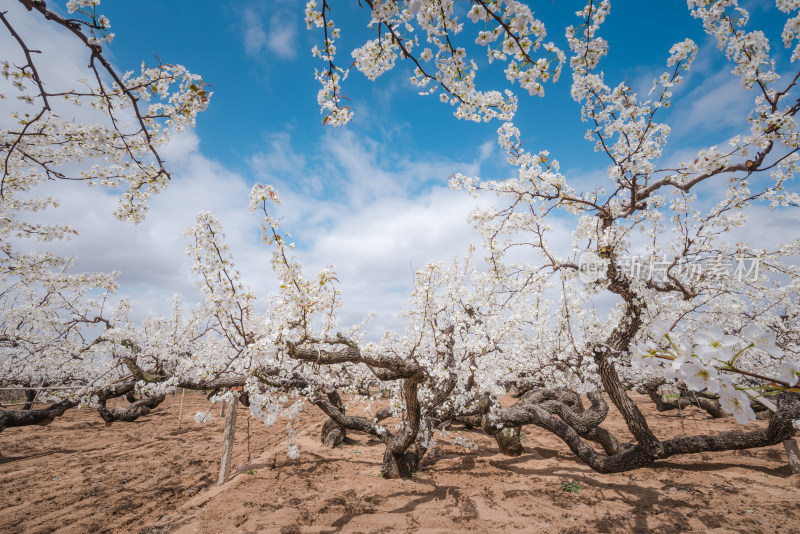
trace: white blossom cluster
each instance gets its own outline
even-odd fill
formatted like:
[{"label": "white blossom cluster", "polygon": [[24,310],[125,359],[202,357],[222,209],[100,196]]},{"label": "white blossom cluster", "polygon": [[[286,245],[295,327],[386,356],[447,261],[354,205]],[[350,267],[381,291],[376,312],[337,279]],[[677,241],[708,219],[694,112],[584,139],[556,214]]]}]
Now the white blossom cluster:
[{"label": "white blossom cluster", "polygon": [[[749,351],[770,355],[780,355],[781,351],[776,344],[776,336],[755,325],[749,325],[742,330],[739,336],[727,335],[718,325],[689,336],[666,332],[662,336],[669,342],[666,347],[653,343],[640,343],[632,348],[632,362],[635,369],[646,363],[669,379],[682,381],[690,390],[718,395],[722,409],[733,415],[742,425],[756,418],[750,404],[750,397],[743,392],[747,389],[746,382],[734,371],[742,364],[737,361]],[[800,361],[789,359],[773,360],[773,368],[758,366],[756,370],[761,374],[760,378],[775,383],[781,383],[788,388],[796,388],[800,382]],[[660,322],[655,325],[653,330],[667,331],[670,325]]]},{"label": "white blossom cluster", "polygon": [[103,44],[112,42],[115,35],[107,31],[110,27],[110,20],[104,15],[97,13],[97,7],[100,3],[100,0],[69,0],[66,5],[69,14],[76,13],[83,16],[83,18],[71,19],[89,28],[90,34],[88,41],[89,44],[99,46]]},{"label": "white blossom cluster", "polygon": [[[517,98],[510,90],[480,90],[476,88],[477,63],[467,55],[467,47],[456,45],[457,39],[465,27],[458,20],[455,0],[414,0],[409,2],[382,0],[370,2],[371,16],[368,27],[378,35],[352,51],[353,65],[371,81],[395,67],[398,59],[411,61],[415,70],[409,81],[424,94],[439,94],[440,101],[456,106],[455,116],[472,121],[511,120],[516,112]],[[543,22],[535,17],[528,5],[516,0],[492,0],[475,3],[468,13],[469,21],[483,28],[474,42],[486,47],[489,62],[500,61],[506,63],[505,74],[507,79],[532,95],[544,96],[544,83],[558,81],[565,59],[563,51],[550,42],[545,42],[547,33]],[[318,95],[318,102],[324,114],[326,124],[339,125],[348,122],[352,116],[350,108],[341,104],[341,83],[347,76],[348,71],[335,65],[336,39],[340,37],[340,31],[328,16],[331,7],[326,0],[319,6],[317,0],[311,0],[306,4],[305,18],[308,28],[323,28],[323,46],[314,46],[313,54],[328,64],[327,68],[315,71],[322,86]]]}]

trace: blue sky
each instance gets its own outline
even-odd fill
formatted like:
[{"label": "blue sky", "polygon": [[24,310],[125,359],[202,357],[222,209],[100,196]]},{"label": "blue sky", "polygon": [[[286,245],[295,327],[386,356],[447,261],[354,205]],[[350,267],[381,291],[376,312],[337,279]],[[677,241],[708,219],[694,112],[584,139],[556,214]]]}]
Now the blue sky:
[{"label": "blue sky", "polygon": [[[227,231],[234,256],[248,282],[262,294],[274,287],[267,265],[270,253],[257,242],[258,218],[247,213],[247,193],[254,182],[276,184],[284,201],[280,214],[297,244],[300,257],[309,270],[331,263],[337,266],[345,300],[342,323],[358,322],[368,311],[377,311],[373,332],[401,324],[394,316],[405,304],[415,269],[434,259],[446,261],[480,239],[465,221],[476,200],[447,188],[448,176],[455,171],[487,178],[507,176],[508,170],[496,144],[497,122],[478,124],[461,122],[435,97],[419,97],[406,80],[411,68],[404,64],[372,83],[354,70],[343,86],[357,115],[350,125],[336,129],[324,125],[316,101],[315,67],[322,66],[309,52],[321,36],[305,29],[302,2],[264,0],[247,2],[103,0],[98,10],[109,18],[116,37],[106,51],[120,71],[137,69],[140,61],[178,63],[201,75],[215,92],[208,110],[199,117],[196,130],[176,139],[164,152],[175,177],[168,191],[153,201],[149,220],[139,226],[123,225],[112,220],[113,198],[106,192],[53,184],[64,203],[55,217],[72,222],[80,233],[76,240],[52,246],[56,252],[79,256],[78,268],[89,270],[121,270],[122,295],[133,299],[135,317],[168,312],[173,292],[183,293],[188,303],[196,300],[181,232],[199,210],[215,211]],[[684,2],[646,2],[628,0],[612,2],[611,14],[601,30],[611,48],[601,67],[610,86],[624,80],[646,93],[653,78],[665,70],[670,46],[690,36],[701,46],[695,67],[675,94],[673,108],[660,117],[674,127],[666,158],[728,139],[743,130],[755,94],[742,89],[720,51],[690,15]],[[567,176],[602,179],[607,163],[584,139],[579,107],[569,97],[570,74],[567,69],[558,84],[547,84],[545,99],[521,94],[517,120],[529,150],[549,149]],[[85,65],[85,54],[64,44],[53,25],[11,4],[10,12],[32,47],[51,48],[47,75],[67,79]],[[350,64],[349,50],[370,36],[365,26],[369,15],[354,2],[333,1],[333,18],[342,29],[338,64]],[[564,28],[579,21],[574,15],[584,2],[547,0],[531,4],[536,15],[547,24],[548,38],[567,51]],[[741,3],[752,11],[752,25],[765,30],[785,67],[789,53],[779,41],[784,18],[770,2],[753,0]],[[505,87],[501,68],[486,63],[479,52],[479,88]],[[0,50],[9,49],[8,37],[0,34]],[[466,20],[465,36],[476,27]]]},{"label": "blue sky", "polygon": [[[105,0],[101,12],[108,14],[117,37],[109,48],[118,64],[128,67],[158,56],[164,61],[180,63],[203,75],[215,92],[213,104],[199,122],[197,131],[203,152],[238,171],[247,172],[247,157],[263,148],[266,139],[276,132],[289,132],[294,143],[308,150],[323,132],[322,118],[315,104],[317,85],[312,74],[321,63],[310,56],[310,48],[320,40],[316,31],[307,31],[303,19],[303,2],[266,0],[246,2],[168,1],[134,9],[126,2]],[[494,139],[496,124],[466,125],[452,117],[451,110],[434,97],[420,98],[405,79],[411,68],[403,64],[373,84],[353,70],[343,91],[351,97],[356,119],[347,129],[391,145],[396,152],[435,157],[444,153],[456,158],[467,157],[483,142]],[[703,33],[701,23],[690,16],[684,2],[642,2],[627,0],[613,2],[611,15],[600,31],[610,43],[610,53],[601,67],[612,84],[625,80],[648,89],[651,78],[663,71],[670,46],[688,36],[704,46],[690,85],[701,83],[708,74],[722,71],[724,82],[736,82],[726,71],[724,58]],[[584,127],[579,119],[579,110],[569,98],[569,74],[556,85],[547,87],[546,99],[522,96],[518,122],[531,133],[529,143],[549,146],[554,153],[567,149],[572,157],[576,144],[582,144],[579,157],[569,159],[579,165],[591,147],[583,139]],[[371,35],[365,26],[367,10],[358,8],[356,2],[334,2],[333,18],[342,29],[339,64],[349,64],[349,49]],[[579,21],[573,14],[584,2],[535,2],[532,7],[548,28],[550,37],[565,49],[564,28]],[[769,30],[775,47],[788,56],[779,41],[783,17],[766,0],[742,3],[751,9],[754,24]],[[502,68],[482,61],[480,75],[495,84],[502,79]],[[704,137],[685,132],[687,144]],[[467,22],[465,36],[475,26]]]}]

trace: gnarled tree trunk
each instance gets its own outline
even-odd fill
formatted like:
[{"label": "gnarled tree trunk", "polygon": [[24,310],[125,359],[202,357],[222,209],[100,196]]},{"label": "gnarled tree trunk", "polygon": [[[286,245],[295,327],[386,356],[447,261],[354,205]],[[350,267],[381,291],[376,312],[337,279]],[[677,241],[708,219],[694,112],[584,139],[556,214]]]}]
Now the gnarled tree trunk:
[{"label": "gnarled tree trunk", "polygon": [[136,400],[126,408],[114,408],[109,410],[106,406],[106,399],[101,397],[98,404],[98,411],[102,419],[108,423],[117,422],[132,422],[141,417],[149,414],[152,409],[156,407],[164,401],[167,396],[163,395],[148,397],[140,400]]},{"label": "gnarled tree trunk", "polygon": [[800,393],[784,392],[776,397],[778,409],[770,421],[768,428],[747,432],[736,431],[726,432],[715,435],[701,435],[675,438],[659,442],[656,451],[639,443],[631,446],[621,447],[616,454],[599,453],[590,447],[573,427],[565,421],[555,417],[540,405],[532,404],[517,404],[500,412],[499,417],[504,424],[535,424],[559,436],[579,458],[597,472],[608,473],[627,471],[646,466],[657,460],[683,454],[744,449],[775,445],[793,437],[796,432],[792,424],[793,420],[800,419]]},{"label": "gnarled tree trunk", "polygon": [[62,401],[53,404],[46,408],[40,409],[18,410],[0,410],[0,433],[6,428],[33,425],[45,426],[51,423],[56,417],[60,417],[69,409],[78,405],[77,401]]},{"label": "gnarled tree trunk", "polygon": [[[325,422],[321,431],[321,441],[327,447],[334,448],[343,443],[346,438],[346,427],[331,419]],[[345,413],[345,407],[337,390],[333,387],[327,387],[323,389],[329,401],[343,414]]]},{"label": "gnarled tree trunk", "polygon": [[494,437],[497,444],[502,454],[513,457],[519,456],[524,453],[524,449],[521,443],[521,426],[512,426],[510,427],[506,427],[499,431]]},{"label": "gnarled tree trunk", "polygon": [[678,398],[673,400],[664,400],[658,390],[662,385],[666,384],[666,379],[662,378],[658,378],[650,381],[637,388],[639,392],[647,394],[656,406],[656,409],[660,412],[676,409],[682,409],[690,406],[695,405],[704,410],[713,418],[720,418],[725,416],[718,401],[713,399],[708,398],[698,393],[690,392],[684,387],[679,388]]},{"label": "gnarled tree trunk", "polygon": [[385,478],[391,479],[402,478],[410,478],[418,470],[419,464],[427,450],[416,443],[401,452],[393,452],[392,448],[387,447],[384,453],[383,462],[381,468],[381,475]]}]

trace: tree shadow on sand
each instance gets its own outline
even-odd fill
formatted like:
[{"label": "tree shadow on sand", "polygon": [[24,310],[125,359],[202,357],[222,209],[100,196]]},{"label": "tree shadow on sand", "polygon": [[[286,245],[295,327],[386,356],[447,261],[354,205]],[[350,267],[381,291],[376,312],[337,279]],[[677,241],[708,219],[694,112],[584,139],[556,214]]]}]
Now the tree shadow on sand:
[{"label": "tree shadow on sand", "polygon": [[56,454],[72,454],[80,452],[90,452],[103,449],[101,447],[96,449],[91,449],[87,451],[81,451],[69,449],[55,449],[33,454],[17,456],[12,456],[0,455],[0,465],[7,463],[31,459],[48,456]]}]

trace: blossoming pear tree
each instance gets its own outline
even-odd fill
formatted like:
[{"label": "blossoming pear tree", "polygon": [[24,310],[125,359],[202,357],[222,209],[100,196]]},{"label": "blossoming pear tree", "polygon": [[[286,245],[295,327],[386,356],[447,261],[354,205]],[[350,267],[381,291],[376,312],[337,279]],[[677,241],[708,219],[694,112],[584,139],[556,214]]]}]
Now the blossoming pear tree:
[{"label": "blossoming pear tree", "polygon": [[[363,343],[364,324],[338,331],[336,317],[341,301],[334,273],[327,267],[310,279],[305,276],[269,207],[279,199],[272,187],[255,186],[251,194],[251,209],[263,212],[262,238],[273,249],[272,266],[280,283],[280,291],[267,299],[267,316],[256,314],[254,294],[243,284],[225,243],[221,226],[211,214],[202,212],[187,233],[194,243],[188,248],[206,301],[186,321],[178,310],[170,320],[148,321],[142,327],[118,328],[108,335],[119,339],[116,355],[142,383],[142,391],[157,396],[181,387],[195,389],[244,388],[240,399],[254,415],[273,425],[281,415],[288,420],[290,458],[298,455],[292,426],[299,407],[309,401],[331,418],[321,437],[332,445],[341,442],[348,430],[370,433],[387,445],[382,470],[386,477],[410,476],[435,442],[435,430],[464,445],[472,446],[456,434],[449,434],[445,427],[466,417],[480,417],[492,407],[490,400],[505,393],[504,383],[517,372],[525,358],[515,347],[523,347],[525,322],[517,295],[508,296],[508,287],[492,273],[479,273],[468,258],[448,268],[433,263],[418,273],[404,332],[388,333],[380,343]],[[390,407],[369,417],[348,415],[339,392],[349,393],[350,402],[362,402],[369,413],[376,399],[368,387],[377,385],[391,394]],[[392,416],[403,422],[393,428],[380,422]]]},{"label": "blossoming pear tree", "polygon": [[[754,96],[748,131],[729,140],[727,147],[704,147],[677,166],[662,163],[671,128],[659,119],[697,54],[697,45],[689,38],[675,43],[665,56],[666,71],[655,79],[649,94],[641,97],[625,82],[610,85],[599,67],[609,48],[600,28],[612,10],[609,1],[589,1],[578,14],[578,23],[566,29],[572,99],[578,104],[592,147],[608,157],[607,180],[587,193],[580,193],[547,150],[532,152],[522,147],[522,127],[513,123],[518,97],[508,89],[477,90],[477,62],[468,55],[474,46],[485,47],[489,60],[504,62],[506,80],[537,96],[544,96],[545,84],[558,81],[566,65],[566,52],[546,39],[545,27],[527,3],[511,0],[474,0],[463,23],[455,1],[365,1],[370,26],[377,36],[352,52],[354,67],[372,80],[392,69],[400,59],[412,63],[411,84],[455,107],[455,116],[470,121],[500,120],[498,139],[517,175],[501,181],[454,175],[451,186],[476,193],[493,192],[510,200],[507,208],[478,211],[472,216],[483,235],[491,267],[500,276],[522,280],[519,290],[530,294],[535,302],[545,301],[551,284],[561,291],[561,301],[551,306],[550,338],[535,348],[536,358],[560,362],[569,372],[558,377],[559,386],[603,390],[622,414],[636,442],[615,454],[602,454],[587,446],[569,417],[525,404],[492,414],[488,424],[536,424],[559,435],[580,458],[599,471],[627,470],[678,453],[776,444],[796,432],[791,423],[798,418],[798,310],[798,239],[767,249],[732,241],[736,231],[747,224],[749,208],[759,203],[781,213],[798,207],[800,197],[790,186],[798,165],[797,84],[800,73],[780,76],[765,33],[748,29],[749,13],[734,0],[687,1],[691,14],[724,52],[743,88]],[[624,387],[658,377],[715,399],[722,409],[744,424],[754,418],[751,396],[777,409],[767,430],[660,440]],[[305,8],[308,28],[321,28],[322,43],[313,50],[326,66],[316,72],[322,87],[317,95],[327,125],[349,122],[353,110],[342,104],[341,87],[349,72],[337,64],[335,42],[340,36],[330,2],[310,0]],[[551,231],[546,219],[561,210],[575,220],[571,255],[563,258],[549,242]],[[798,4],[777,0],[776,10],[788,16],[781,38],[795,62],[798,58]],[[606,315],[593,310],[590,299],[601,292],[616,295],[617,305]],[[507,251],[527,245],[539,260],[523,263]],[[642,273],[636,256],[659,260],[659,273]],[[595,419],[604,417],[601,397],[592,399]],[[537,372],[545,382],[555,377],[544,367]]]},{"label": "blossoming pear tree", "polygon": [[[52,181],[78,181],[122,190],[116,217],[137,223],[145,215],[147,199],[167,186],[170,177],[159,151],[173,133],[193,124],[197,113],[205,109],[210,96],[200,78],[179,65],[163,64],[141,68],[139,73],[118,71],[107,58],[102,47],[113,39],[108,18],[98,12],[99,0],[70,0],[65,17],[42,0],[18,1],[30,14],[0,10],[0,28],[15,46],[0,52],[0,71],[5,81],[0,88],[0,99],[19,102],[10,117],[0,117],[0,275],[3,289],[0,295],[0,381],[1,385],[27,388],[27,400],[22,409],[0,410],[0,427],[47,423],[70,407],[87,402],[97,407],[105,421],[131,420],[157,405],[164,397],[154,397],[136,401],[132,394],[137,380],[125,372],[125,367],[107,357],[111,341],[104,335],[125,317],[125,306],[114,311],[107,301],[116,288],[117,273],[71,273],[72,259],[24,252],[24,239],[49,241],[67,238],[77,232],[66,224],[45,225],[34,221],[32,213],[57,206],[57,201],[48,190]],[[75,80],[71,86],[59,87],[55,74],[42,69],[40,45],[19,29],[19,16],[34,16],[75,39],[76,44],[85,50],[86,80]],[[134,403],[128,408],[107,409],[105,400],[125,395]],[[33,402],[53,402],[47,409],[32,410]]]}]

